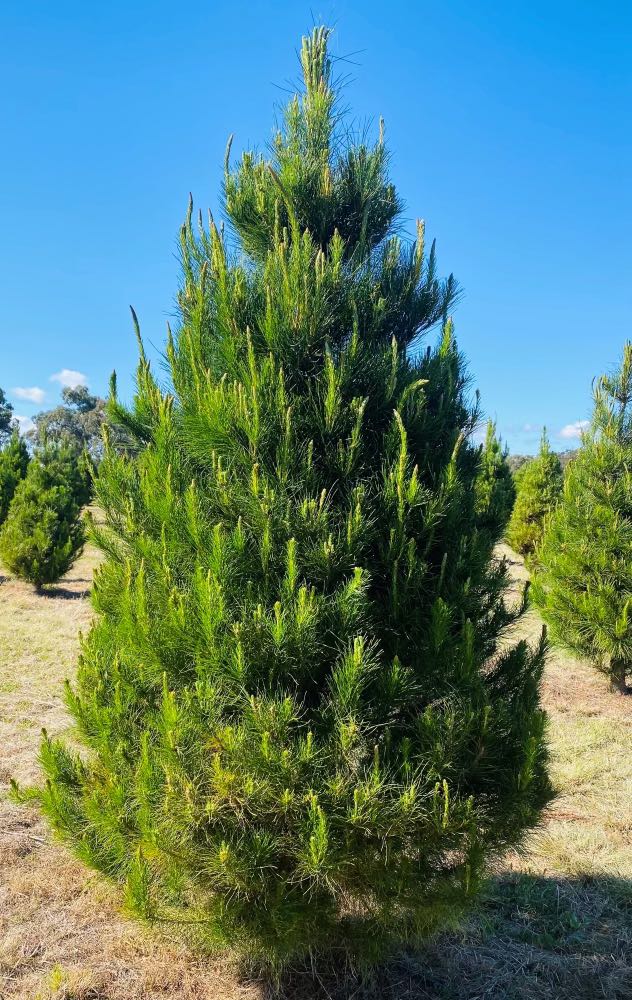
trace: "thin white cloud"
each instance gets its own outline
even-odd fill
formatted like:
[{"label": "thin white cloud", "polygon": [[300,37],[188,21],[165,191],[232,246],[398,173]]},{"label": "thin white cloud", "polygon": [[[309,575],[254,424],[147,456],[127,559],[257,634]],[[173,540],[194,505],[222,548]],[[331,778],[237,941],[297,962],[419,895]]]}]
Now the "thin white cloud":
[{"label": "thin white cloud", "polygon": [[581,438],[582,434],[587,428],[589,425],[589,420],[578,420],[564,426],[559,432],[558,436],[564,439],[568,439],[572,440]]},{"label": "thin white cloud", "polygon": [[34,386],[32,387],[16,387],[11,390],[13,396],[19,399],[29,401],[40,405],[45,400],[45,391],[39,387]]},{"label": "thin white cloud", "polygon": [[474,444],[481,444],[485,442],[486,436],[486,424],[481,423],[476,426],[472,432],[471,439]]},{"label": "thin white cloud", "polygon": [[87,376],[79,371],[63,368],[58,372],[50,376],[50,381],[58,382],[62,387],[75,388],[78,386],[88,386],[88,381]]},{"label": "thin white cloud", "polygon": [[14,414],[12,419],[17,422],[20,434],[26,434],[36,426],[30,417],[24,415]]}]

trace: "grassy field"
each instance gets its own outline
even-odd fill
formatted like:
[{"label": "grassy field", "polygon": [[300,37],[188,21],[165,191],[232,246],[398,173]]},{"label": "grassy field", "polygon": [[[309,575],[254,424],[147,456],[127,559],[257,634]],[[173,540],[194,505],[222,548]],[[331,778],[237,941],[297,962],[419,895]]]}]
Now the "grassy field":
[{"label": "grassy field", "polygon": [[[549,713],[553,774],[560,793],[539,830],[532,835],[523,854],[504,858],[466,927],[433,941],[423,953],[403,956],[371,984],[337,984],[297,973],[282,984],[285,996],[300,998],[376,997],[445,1000],[632,999],[632,699],[610,694],[605,680],[585,664],[555,652],[547,668],[543,697]],[[114,892],[55,843],[35,810],[13,805],[7,795],[10,775],[25,783],[37,778],[37,751],[41,726],[56,734],[69,727],[60,695],[62,678],[73,675],[79,630],[88,626],[90,615],[87,593],[96,556],[89,549],[58,587],[43,595],[0,574],[0,997],[45,1000],[232,1000],[264,996],[262,984],[241,981],[227,963],[195,957],[181,943],[142,929],[120,914]],[[535,637],[542,626],[533,612],[522,625],[523,634]],[[524,568],[507,549],[516,582],[525,577]]]}]

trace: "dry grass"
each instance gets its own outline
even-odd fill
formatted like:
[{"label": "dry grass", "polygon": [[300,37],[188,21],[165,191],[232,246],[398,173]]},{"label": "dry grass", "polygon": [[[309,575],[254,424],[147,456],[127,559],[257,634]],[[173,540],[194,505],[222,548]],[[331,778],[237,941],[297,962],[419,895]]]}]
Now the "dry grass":
[{"label": "dry grass", "polygon": [[[282,991],[291,998],[383,997],[416,1000],[593,1000],[632,1000],[632,700],[609,694],[605,680],[587,665],[556,652],[546,671],[544,698],[549,712],[553,771],[560,793],[541,828],[531,837],[523,854],[505,858],[479,907],[461,932],[441,936],[422,953],[403,957],[369,984],[333,976],[316,980],[306,972],[288,976]],[[6,794],[10,774],[25,782],[37,776],[37,750],[41,725],[58,734],[69,725],[60,697],[62,679],[74,671],[78,630],[87,626],[91,614],[86,594],[96,557],[89,549],[61,584],[45,596],[20,583],[0,577],[0,943],[0,997],[45,1000],[233,1000],[263,996],[260,984],[242,982],[226,964],[197,958],[180,943],[143,930],[120,914],[114,893],[54,842],[35,811],[11,804]],[[533,612],[523,623],[524,634],[535,636],[541,625]],[[526,574],[517,561],[512,568],[517,580]]]}]

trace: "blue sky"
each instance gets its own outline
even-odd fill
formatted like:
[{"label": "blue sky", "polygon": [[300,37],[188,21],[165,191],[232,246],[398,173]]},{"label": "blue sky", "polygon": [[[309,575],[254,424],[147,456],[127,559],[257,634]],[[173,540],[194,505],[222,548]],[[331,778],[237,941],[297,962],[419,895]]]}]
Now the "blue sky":
[{"label": "blue sky", "polygon": [[217,208],[226,136],[235,132],[234,153],[253,143],[261,147],[270,137],[274,109],[298,74],[296,52],[300,37],[317,20],[336,25],[332,49],[349,81],[345,98],[359,123],[385,116],[394,179],[406,203],[406,229],[412,234],[418,216],[437,240],[441,270],[455,272],[465,293],[455,315],[456,331],[484,405],[514,452],[535,450],[543,423],[557,448],[577,445],[568,428],[589,416],[591,378],[615,362],[625,338],[632,335],[632,59],[632,3],[588,0],[392,2],[333,0],[318,8],[302,3],[111,1],[107,4],[3,0],[0,10],[0,220],[0,285],[3,309],[0,330],[0,383],[23,418],[57,402],[61,386],[84,379],[94,391],[105,393],[110,370],[116,368],[123,393],[130,394],[137,352],[127,304],[135,304],[146,341],[161,349],[177,286],[176,238],[190,190],[198,206]]}]

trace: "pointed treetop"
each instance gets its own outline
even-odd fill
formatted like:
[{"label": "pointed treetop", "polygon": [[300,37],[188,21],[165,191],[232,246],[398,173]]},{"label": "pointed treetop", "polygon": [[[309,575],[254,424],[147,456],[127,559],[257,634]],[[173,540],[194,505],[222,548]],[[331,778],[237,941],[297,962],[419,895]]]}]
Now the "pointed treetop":
[{"label": "pointed treetop", "polygon": [[329,88],[331,73],[331,60],[328,54],[328,40],[331,34],[331,29],[321,25],[314,28],[310,36],[303,36],[300,57],[307,96],[310,97],[317,93],[322,93]]},{"label": "pointed treetop", "polygon": [[225,160],[224,192],[226,212],[248,254],[259,260],[274,250],[287,227],[291,242],[302,239],[307,230],[317,248],[326,252],[336,232],[343,243],[346,257],[364,258],[391,234],[392,223],[401,210],[401,204],[388,177],[388,156],[384,144],[384,127],[381,121],[378,140],[373,144],[354,141],[351,131],[342,127],[342,114],[337,108],[338,89],[332,73],[333,62],[327,50],[331,29],[320,25],[302,39],[300,56],[303,84],[284,109],[280,126],[275,135],[271,160],[250,152],[244,152],[238,165],[231,169],[229,144]]},{"label": "pointed treetop", "polygon": [[487,422],[486,429],[486,435],[485,444],[487,447],[491,445],[496,436],[496,425],[495,421],[490,418]]},{"label": "pointed treetop", "polygon": [[548,436],[546,426],[543,426],[542,431],[540,442],[540,454],[543,456],[549,454],[551,450]]},{"label": "pointed treetop", "polygon": [[593,393],[594,401],[594,411],[592,421],[592,430],[603,434],[609,438],[628,442],[632,440],[632,414],[631,410],[632,396],[632,342],[625,341],[620,366],[613,372],[600,376],[596,381]]},{"label": "pointed treetop", "polygon": [[137,339],[141,361],[145,362],[146,358],[145,357],[144,347],[141,335],[139,321],[136,313],[132,305],[130,304],[130,309],[132,316],[135,333]]}]

